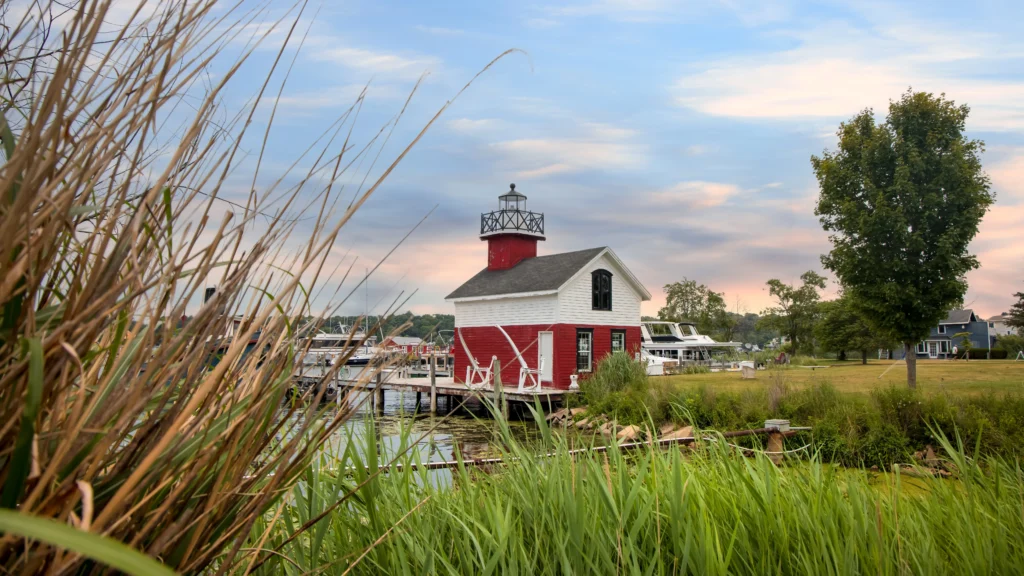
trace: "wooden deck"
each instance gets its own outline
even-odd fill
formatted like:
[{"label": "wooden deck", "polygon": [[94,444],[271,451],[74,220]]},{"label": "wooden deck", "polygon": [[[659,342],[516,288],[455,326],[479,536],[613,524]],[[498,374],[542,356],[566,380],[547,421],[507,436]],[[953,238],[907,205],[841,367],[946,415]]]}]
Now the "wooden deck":
[{"label": "wooden deck", "polygon": [[[362,383],[361,387],[368,391],[381,389],[383,391],[411,392],[429,395],[431,391],[431,378],[427,377],[400,377],[397,372],[384,372],[379,382],[375,379]],[[546,388],[518,391],[518,386],[502,386],[501,394],[506,401],[532,403],[538,399],[544,408],[560,404],[569,396],[578,392],[574,391]],[[471,389],[449,377],[435,377],[435,388],[434,393],[438,396],[475,397],[495,400],[495,392],[492,387]],[[319,383],[323,375],[323,368],[306,368],[292,378],[307,385]],[[361,380],[353,379],[337,378],[330,383],[344,388],[359,385]]]}]

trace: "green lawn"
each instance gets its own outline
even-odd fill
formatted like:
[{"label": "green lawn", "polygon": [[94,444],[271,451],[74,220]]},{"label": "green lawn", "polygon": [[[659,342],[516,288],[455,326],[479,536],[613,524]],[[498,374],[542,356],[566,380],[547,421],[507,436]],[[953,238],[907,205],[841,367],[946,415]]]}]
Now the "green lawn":
[{"label": "green lawn", "polygon": [[[918,389],[925,393],[947,392],[961,394],[1016,392],[1024,393],[1024,361],[991,360],[952,361],[946,360],[918,360]],[[780,371],[787,385],[794,390],[827,381],[842,393],[865,393],[877,388],[906,385],[906,366],[901,362],[894,366],[892,361],[871,361],[863,366],[860,361],[839,363],[822,359],[821,364],[830,364],[829,368],[788,367]],[[743,380],[738,372],[724,372],[656,377],[651,380],[655,383],[664,383],[673,387],[685,387],[705,384],[724,391],[738,391],[767,385],[772,377],[771,371],[758,371],[756,380]]]}]

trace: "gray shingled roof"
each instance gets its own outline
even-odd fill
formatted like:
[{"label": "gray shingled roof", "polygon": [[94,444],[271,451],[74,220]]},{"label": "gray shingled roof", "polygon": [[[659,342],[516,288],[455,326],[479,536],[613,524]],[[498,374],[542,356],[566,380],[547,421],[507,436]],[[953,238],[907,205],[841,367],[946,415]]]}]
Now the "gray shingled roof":
[{"label": "gray shingled roof", "polygon": [[485,268],[446,297],[446,299],[468,298],[556,290],[572,277],[606,248],[599,247],[586,250],[529,258],[522,261],[512,268],[504,270],[492,271]]},{"label": "gray shingled roof", "polygon": [[946,319],[942,320],[939,324],[966,324],[970,322],[973,312],[970,308],[965,310],[950,310],[947,315]]}]

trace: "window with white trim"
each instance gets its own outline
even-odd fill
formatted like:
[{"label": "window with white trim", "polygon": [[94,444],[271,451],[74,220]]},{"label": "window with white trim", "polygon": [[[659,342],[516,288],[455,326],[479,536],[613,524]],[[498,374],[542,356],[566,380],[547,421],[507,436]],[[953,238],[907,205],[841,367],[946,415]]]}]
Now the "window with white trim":
[{"label": "window with white trim", "polygon": [[577,372],[591,372],[593,361],[593,331],[589,329],[577,329]]},{"label": "window with white trim", "polygon": [[949,352],[949,341],[940,341],[939,346],[939,352],[944,354],[948,354]]},{"label": "window with white trim", "polygon": [[619,330],[611,330],[611,353],[620,352],[624,352],[626,347],[626,336],[625,331]]},{"label": "window with white trim", "polygon": [[946,326],[944,325],[939,325],[938,328],[938,334],[945,334],[946,332]]},{"label": "window with white trim", "polygon": [[926,343],[922,341],[917,345],[916,350],[918,354],[923,354],[927,353],[927,347]]}]

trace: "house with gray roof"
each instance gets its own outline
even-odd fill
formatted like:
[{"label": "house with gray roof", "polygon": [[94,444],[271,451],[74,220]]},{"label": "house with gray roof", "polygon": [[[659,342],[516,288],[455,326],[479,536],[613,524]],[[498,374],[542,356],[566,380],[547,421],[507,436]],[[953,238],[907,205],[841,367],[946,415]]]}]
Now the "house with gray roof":
[{"label": "house with gray roof", "polygon": [[548,255],[537,255],[538,242],[545,240],[543,215],[525,210],[526,197],[512,186],[509,192],[499,196],[499,210],[481,215],[480,239],[488,243],[488,265],[445,297],[455,308],[455,380],[472,387],[489,385],[494,363],[501,364],[506,383],[518,380],[520,387],[537,390],[544,388],[567,389],[575,379],[589,375],[603,356],[615,351],[638,354],[641,346],[640,305],[652,296],[608,246]]},{"label": "house with gray roof", "polygon": [[[970,309],[956,309],[949,311],[944,319],[931,329],[929,335],[916,345],[916,356],[920,359],[942,359],[954,357],[954,349],[962,356],[965,338],[970,341],[971,347],[987,349],[990,345],[989,325],[987,321],[979,317]],[[904,358],[903,350],[894,351],[894,358]],[[965,332],[967,336],[955,336]]]}]

